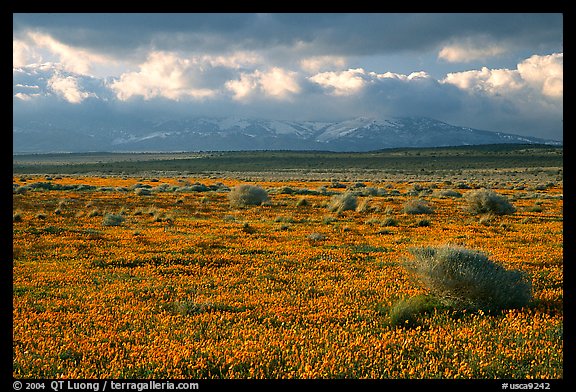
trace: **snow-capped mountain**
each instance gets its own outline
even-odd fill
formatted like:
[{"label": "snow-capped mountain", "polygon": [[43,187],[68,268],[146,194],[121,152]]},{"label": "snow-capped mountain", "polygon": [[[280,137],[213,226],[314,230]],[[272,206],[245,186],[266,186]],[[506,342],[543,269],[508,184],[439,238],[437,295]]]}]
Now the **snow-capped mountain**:
[{"label": "snow-capped mountain", "polygon": [[104,118],[90,122],[90,126],[80,126],[80,118],[57,121],[49,119],[45,121],[32,120],[13,124],[14,153],[38,152],[136,151],[278,150],[320,150],[343,151],[368,151],[388,148],[407,147],[427,147],[509,143],[532,143],[561,145],[561,142],[456,126],[432,119],[419,117],[377,118],[360,117],[336,122],[272,120],[226,117],[221,118],[191,117],[192,118],[130,121],[119,118]]}]

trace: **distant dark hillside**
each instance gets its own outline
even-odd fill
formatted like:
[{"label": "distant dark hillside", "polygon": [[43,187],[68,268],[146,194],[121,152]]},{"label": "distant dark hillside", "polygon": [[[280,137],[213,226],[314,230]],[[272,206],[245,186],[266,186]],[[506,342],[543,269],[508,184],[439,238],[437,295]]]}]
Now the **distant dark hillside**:
[{"label": "distant dark hillside", "polygon": [[455,147],[392,149],[361,153],[305,151],[251,151],[229,152],[130,154],[126,153],[63,154],[17,155],[13,157],[13,173],[59,173],[63,174],[97,172],[115,174],[130,174],[155,171],[189,173],[204,173],[230,171],[239,172],[267,172],[293,170],[299,171],[306,170],[348,170],[421,171],[476,169],[531,168],[563,167],[563,149],[557,146],[517,144]]}]

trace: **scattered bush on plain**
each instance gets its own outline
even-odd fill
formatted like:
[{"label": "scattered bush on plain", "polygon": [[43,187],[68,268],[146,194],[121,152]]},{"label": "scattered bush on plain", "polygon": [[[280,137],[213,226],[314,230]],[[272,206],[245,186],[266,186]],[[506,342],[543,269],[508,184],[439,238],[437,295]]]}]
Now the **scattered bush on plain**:
[{"label": "scattered bush on plain", "polygon": [[125,219],[122,215],[116,214],[105,214],[103,218],[103,223],[101,223],[105,226],[119,226],[123,223]]},{"label": "scattered bush on plain", "polygon": [[338,195],[334,195],[331,200],[330,204],[328,205],[328,209],[333,212],[340,213],[347,210],[355,210],[357,207],[357,197],[349,192],[345,192]]},{"label": "scattered bush on plain", "polygon": [[240,185],[233,187],[228,195],[229,202],[232,207],[244,207],[254,205],[261,205],[265,202],[269,200],[268,192],[261,187],[256,185],[244,184],[240,184]]},{"label": "scattered bush on plain", "polygon": [[403,212],[409,214],[429,214],[433,213],[433,209],[430,206],[425,200],[419,199],[414,199],[407,201],[404,205]]},{"label": "scattered bush on plain", "polygon": [[516,209],[508,200],[505,196],[500,195],[491,190],[483,188],[481,189],[470,191],[463,196],[466,202],[465,210],[474,215],[490,213],[501,215],[514,213]]}]

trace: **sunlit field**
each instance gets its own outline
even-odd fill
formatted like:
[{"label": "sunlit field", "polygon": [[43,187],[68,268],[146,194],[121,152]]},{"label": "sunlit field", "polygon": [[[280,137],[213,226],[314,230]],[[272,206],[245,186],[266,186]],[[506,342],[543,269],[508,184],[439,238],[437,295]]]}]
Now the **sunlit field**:
[{"label": "sunlit field", "polygon": [[[480,177],[464,181],[446,180],[422,181],[402,180],[264,179],[258,180],[236,177],[149,176],[41,175],[13,175],[13,376],[19,378],[281,378],[472,379],[516,378],[563,379],[563,190],[561,178],[543,181],[534,176],[503,179]],[[395,305],[401,300],[428,293],[427,288],[404,267],[413,247],[450,245],[483,252],[505,268],[525,271],[532,281],[532,301],[522,308],[490,312],[439,307],[417,314],[411,323],[399,323],[390,316]],[[516,210],[508,214],[471,214],[466,208],[466,193],[485,187],[507,198]],[[232,189],[241,183],[263,187],[270,198],[259,205],[234,206],[229,198]],[[356,197],[356,208],[341,210],[331,207],[335,196],[346,192]],[[414,199],[426,204],[427,210],[418,213],[405,208]]]}]

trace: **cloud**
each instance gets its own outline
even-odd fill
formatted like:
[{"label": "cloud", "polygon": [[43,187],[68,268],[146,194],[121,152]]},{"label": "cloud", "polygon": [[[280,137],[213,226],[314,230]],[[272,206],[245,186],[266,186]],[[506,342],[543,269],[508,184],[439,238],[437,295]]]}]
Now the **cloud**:
[{"label": "cloud", "polygon": [[269,70],[264,72],[259,70],[249,73],[240,73],[240,79],[230,80],[225,83],[225,87],[232,92],[234,100],[244,100],[250,97],[260,94],[280,100],[288,99],[294,94],[300,93],[301,88],[297,80],[297,73],[277,67],[274,67]]},{"label": "cloud", "polygon": [[29,101],[36,97],[38,97],[41,95],[39,94],[28,94],[19,92],[13,95],[15,97],[23,101]]},{"label": "cloud", "polygon": [[141,64],[138,72],[129,72],[122,74],[120,78],[110,83],[110,87],[116,94],[117,98],[124,101],[134,96],[140,96],[147,100],[157,97],[162,97],[174,100],[178,100],[184,97],[189,97],[195,99],[202,99],[214,96],[216,91],[206,88],[198,88],[194,86],[193,73],[200,69],[194,59],[179,58],[176,54],[169,52],[156,51],[149,54],[148,58],[145,63]]},{"label": "cloud", "polygon": [[485,67],[479,70],[449,73],[442,82],[452,84],[464,90],[494,95],[511,96],[518,96],[519,91],[540,97],[563,98],[563,53],[557,53],[544,56],[535,55],[519,63],[516,69],[489,69]]},{"label": "cloud", "polygon": [[110,57],[91,52],[87,50],[70,46],[60,42],[53,38],[49,35],[35,32],[29,32],[28,36],[37,47],[46,49],[50,52],[58,57],[59,61],[66,70],[72,72],[80,74],[90,75],[92,67],[95,63],[101,63],[114,62],[114,60]]},{"label": "cloud", "polygon": [[52,91],[66,100],[71,103],[75,104],[79,104],[85,99],[89,97],[96,97],[96,94],[82,91],[81,90],[78,84],[78,79],[71,76],[63,77],[55,74],[48,80],[47,85]]},{"label": "cloud", "polygon": [[356,68],[338,72],[327,72],[319,73],[309,78],[309,80],[321,86],[325,89],[329,90],[332,95],[339,96],[355,95],[362,91],[368,85],[373,84],[377,84],[381,81],[388,79],[393,79],[406,82],[421,79],[427,79],[431,77],[424,71],[414,72],[408,75],[398,73],[388,72],[381,74],[366,71],[362,68]]},{"label": "cloud", "polygon": [[296,79],[296,72],[288,71],[275,66],[267,72],[259,72],[260,83],[262,90],[268,95],[276,98],[283,99],[292,94],[296,94],[300,92],[300,87]]},{"label": "cloud", "polygon": [[343,68],[346,64],[346,59],[341,56],[314,56],[301,59],[299,63],[301,68],[305,71],[312,73],[316,73],[330,69],[336,69]]},{"label": "cloud", "polygon": [[494,95],[499,94],[507,94],[513,91],[519,90],[525,86],[521,77],[516,70],[500,69],[489,69],[483,66],[481,70],[474,70],[447,74],[443,82],[453,84],[461,89],[486,93]]},{"label": "cloud", "polygon": [[228,14],[224,13],[156,14],[133,13],[129,14],[54,14],[13,14],[14,35],[20,36],[29,31],[38,31],[69,47],[82,48],[91,53],[104,53],[117,58],[135,52],[161,48],[168,51],[192,50],[213,55],[241,51],[265,52],[271,49],[281,49],[288,55],[300,57],[371,55],[395,53],[422,53],[428,51],[437,53],[438,49],[447,46],[446,57],[452,44],[452,55],[456,55],[456,40],[475,39],[479,36],[490,42],[506,42],[507,47],[518,50],[536,47],[559,51],[562,46],[563,15],[559,13],[400,13],[295,13],[252,14],[248,13]]},{"label": "cloud", "polygon": [[506,52],[507,50],[504,46],[490,43],[479,43],[469,40],[465,43],[457,43],[449,45],[443,47],[438,54],[438,58],[452,63],[459,62],[470,62],[476,60],[484,59],[500,55]]},{"label": "cloud", "polygon": [[253,74],[241,73],[239,79],[227,81],[224,86],[233,93],[233,98],[236,100],[242,100],[249,96],[250,94],[258,88],[258,75],[254,73]]},{"label": "cloud", "polygon": [[20,68],[25,66],[31,63],[41,61],[41,58],[29,44],[22,40],[13,39],[13,68]]},{"label": "cloud", "polygon": [[213,67],[218,67],[220,66],[228,68],[237,69],[264,63],[264,60],[260,54],[248,51],[237,51],[239,52],[234,52],[224,55],[205,55],[201,56],[200,61]]},{"label": "cloud", "polygon": [[313,82],[318,84],[324,88],[330,90],[333,95],[339,96],[356,94],[365,86],[366,82],[365,78],[366,74],[365,69],[360,68],[337,72],[331,72],[333,71],[319,73],[309,78]]},{"label": "cloud", "polygon": [[522,79],[534,88],[540,90],[543,95],[554,98],[563,98],[563,53],[554,53],[554,54],[543,56],[534,55],[518,64],[518,72]]}]

